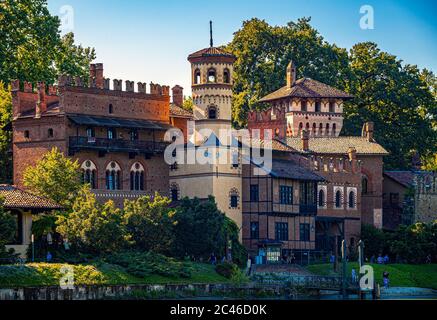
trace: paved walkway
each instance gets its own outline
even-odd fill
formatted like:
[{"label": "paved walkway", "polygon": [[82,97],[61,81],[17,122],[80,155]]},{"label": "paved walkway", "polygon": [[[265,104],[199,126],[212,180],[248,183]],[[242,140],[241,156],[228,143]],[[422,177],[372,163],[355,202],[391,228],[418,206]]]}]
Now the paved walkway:
[{"label": "paved walkway", "polygon": [[307,271],[307,270],[300,266],[295,264],[267,264],[265,265],[254,265],[252,269],[252,274],[261,273],[289,273],[291,274],[304,276],[305,275],[311,275],[311,273]]}]

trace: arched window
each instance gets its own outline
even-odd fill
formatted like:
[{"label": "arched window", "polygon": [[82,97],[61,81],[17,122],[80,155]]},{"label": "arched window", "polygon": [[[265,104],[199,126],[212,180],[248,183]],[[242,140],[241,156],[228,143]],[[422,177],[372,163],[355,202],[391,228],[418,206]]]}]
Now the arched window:
[{"label": "arched window", "polygon": [[29,137],[30,139],[30,134],[29,130],[25,130],[24,133],[24,138],[28,139]]},{"label": "arched window", "polygon": [[325,135],[328,136],[330,131],[330,127],[329,123],[326,124]]},{"label": "arched window", "polygon": [[332,126],[332,135],[335,136],[336,134],[336,126],[335,122]]},{"label": "arched window", "polygon": [[350,191],[349,194],[349,198],[348,200],[349,208],[355,208],[355,193],[354,191]]},{"label": "arched window", "polygon": [[305,100],[301,100],[301,111],[307,111],[307,101]]},{"label": "arched window", "polygon": [[137,162],[132,165],[130,172],[130,189],[133,191],[144,191],[144,180],[145,176],[144,172],[145,172],[144,168],[141,163]]},{"label": "arched window", "polygon": [[299,123],[298,135],[300,136],[302,132],[303,128],[303,123]]},{"label": "arched window", "polygon": [[112,114],[113,112],[113,105],[111,104],[109,104],[108,110],[109,114]]},{"label": "arched window", "polygon": [[54,134],[54,130],[51,128],[49,128],[48,131],[48,138],[53,138]]},{"label": "arched window", "polygon": [[310,124],[308,123],[306,123],[306,132],[309,133],[310,129]]},{"label": "arched window", "polygon": [[368,192],[368,181],[367,177],[363,177],[362,180],[362,194],[367,194]]},{"label": "arched window", "polygon": [[82,180],[84,184],[89,184],[92,190],[93,189],[97,189],[97,169],[95,164],[90,160],[87,160],[82,163],[81,167],[82,173]]},{"label": "arched window", "polygon": [[321,189],[320,191],[319,189],[318,200],[318,206],[320,207],[324,207],[325,205],[325,193],[323,189]]},{"label": "arched window", "polygon": [[170,192],[171,200],[174,201],[178,201],[179,199],[179,185],[176,183],[172,183],[170,187]]},{"label": "arched window", "polygon": [[313,136],[316,136],[317,134],[317,127],[316,123],[313,123],[313,127],[312,130]]},{"label": "arched window", "polygon": [[194,73],[194,84],[200,84],[201,82],[201,74],[199,69],[196,69]]},{"label": "arched window", "polygon": [[208,109],[208,119],[217,119],[217,108],[214,106],[210,106]]},{"label": "arched window", "polygon": [[223,74],[223,82],[228,84],[229,82],[230,84],[230,73],[228,69],[224,69]]},{"label": "arched window", "polygon": [[112,161],[107,165],[106,170],[106,186],[107,190],[120,190],[121,188],[121,169],[120,167],[116,162]]},{"label": "arched window", "polygon": [[335,207],[337,208],[341,208],[341,197],[342,195],[340,190],[337,190],[335,194]]},{"label": "arched window", "polygon": [[239,193],[237,189],[236,188],[232,188],[229,193],[229,199],[230,203],[229,207],[234,209],[237,208],[238,208],[239,202]]},{"label": "arched window", "polygon": [[321,103],[320,101],[316,101],[315,104],[315,112],[321,112]]},{"label": "arched window", "polygon": [[208,71],[208,78],[207,78],[209,83],[215,83],[216,81],[216,70],[214,68],[210,68]]}]

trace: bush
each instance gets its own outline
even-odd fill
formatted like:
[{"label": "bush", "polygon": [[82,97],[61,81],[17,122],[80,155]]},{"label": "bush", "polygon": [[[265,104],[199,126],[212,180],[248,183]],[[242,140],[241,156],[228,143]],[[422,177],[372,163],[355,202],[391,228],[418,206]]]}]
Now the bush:
[{"label": "bush", "polygon": [[230,279],[237,274],[238,274],[239,270],[238,266],[235,264],[226,262],[224,263],[218,264],[215,269],[217,273],[229,279]]},{"label": "bush", "polygon": [[109,263],[118,265],[125,268],[128,273],[137,277],[144,278],[153,275],[158,275],[171,278],[176,278],[180,277],[185,278],[190,278],[192,274],[192,269],[189,263],[178,261],[175,259],[167,257],[163,255],[150,252],[135,252],[127,252],[115,254],[106,257],[105,260]]}]

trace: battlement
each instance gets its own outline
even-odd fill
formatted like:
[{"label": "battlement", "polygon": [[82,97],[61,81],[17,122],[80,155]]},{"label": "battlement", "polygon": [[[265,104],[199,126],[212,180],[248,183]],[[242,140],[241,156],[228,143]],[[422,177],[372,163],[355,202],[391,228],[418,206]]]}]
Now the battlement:
[{"label": "battlement", "polygon": [[248,116],[248,122],[269,122],[271,121],[285,119],[285,112],[283,109],[275,108],[271,108],[263,111],[249,111]]},{"label": "battlement", "polygon": [[320,172],[343,173],[361,175],[362,161],[358,160],[354,157],[349,156],[349,158],[346,157],[314,156],[313,155],[309,157],[310,161],[310,169],[316,171]]}]

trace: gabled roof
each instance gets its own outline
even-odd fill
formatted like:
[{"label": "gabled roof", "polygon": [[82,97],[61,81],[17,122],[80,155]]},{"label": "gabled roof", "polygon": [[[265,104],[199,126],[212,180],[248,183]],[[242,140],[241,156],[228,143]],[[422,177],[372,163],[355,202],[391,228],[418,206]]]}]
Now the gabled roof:
[{"label": "gabled roof", "polygon": [[49,210],[62,209],[62,207],[54,202],[46,198],[34,195],[15,186],[2,184],[0,186],[0,197],[3,197],[5,201],[3,206],[7,209],[40,209]]},{"label": "gabled roof", "polygon": [[170,103],[170,115],[171,117],[188,118],[193,118],[193,113],[183,108],[172,103],[171,105]]},{"label": "gabled roof", "polygon": [[315,181],[325,181],[325,179],[312,171],[311,170],[297,164],[293,160],[276,159],[272,159],[271,168],[270,173],[268,167],[264,166],[258,165],[252,159],[251,162],[255,165],[269,173],[272,177],[296,180]]},{"label": "gabled roof", "polygon": [[[337,137],[309,137],[309,151],[318,154],[347,154],[350,147],[354,147],[359,155],[388,155],[388,153],[382,146],[375,142],[369,141],[367,138],[358,136],[341,136]],[[293,137],[288,137],[285,142],[289,146],[303,153],[301,138]]]},{"label": "gabled roof", "polygon": [[303,78],[296,81],[294,85],[290,87],[286,86],[283,87],[274,92],[271,93],[260,99],[259,102],[266,102],[278,99],[290,97],[291,98],[295,97],[302,98],[339,98],[344,100],[353,98],[353,96],[346,93],[338,89],[310,78]]},{"label": "gabled roof", "polygon": [[408,187],[412,186],[414,179],[414,173],[411,171],[384,171],[384,175],[390,178],[400,184],[408,188]]},{"label": "gabled roof", "polygon": [[222,49],[215,47],[208,47],[193,53],[188,56],[188,59],[194,58],[205,57],[225,57],[234,58],[236,57],[232,54],[227,52]]}]

